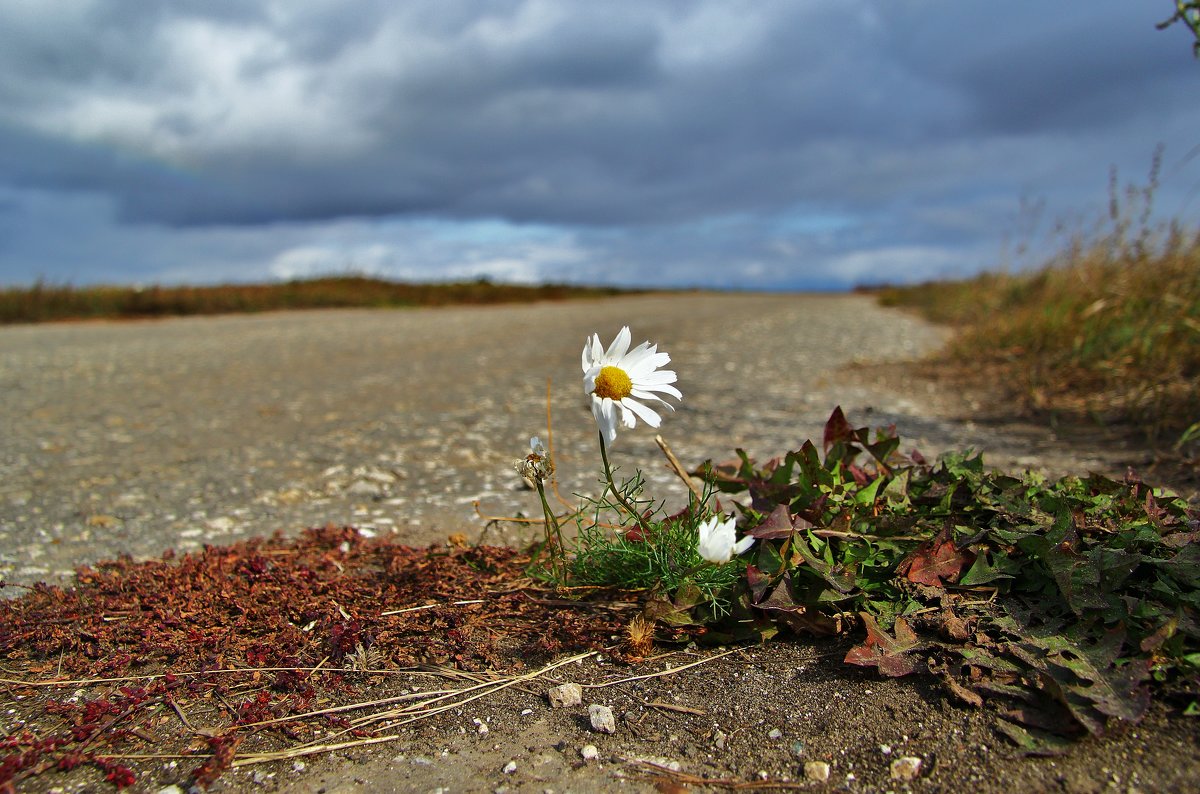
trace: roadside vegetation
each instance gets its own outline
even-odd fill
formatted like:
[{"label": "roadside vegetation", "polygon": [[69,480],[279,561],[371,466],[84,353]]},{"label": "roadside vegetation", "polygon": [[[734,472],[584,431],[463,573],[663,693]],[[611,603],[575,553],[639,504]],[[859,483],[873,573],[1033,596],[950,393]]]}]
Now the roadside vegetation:
[{"label": "roadside vegetation", "polygon": [[233,284],[210,286],[145,287],[119,286],[78,287],[38,283],[30,287],[0,289],[0,324],[27,323],[83,319],[126,319],[322,308],[376,308],[421,307],[463,304],[474,305],[600,297],[630,292],[616,288],[575,286],[560,284],[531,286],[494,283],[486,279],[449,283],[404,283],[353,275],[265,284]]},{"label": "roadside vegetation", "polygon": [[[879,289],[882,304],[916,309],[931,320],[957,326],[958,332],[946,352],[949,362],[986,376],[990,382],[1006,385],[1019,406],[1034,412],[1072,414],[1103,423],[1124,422],[1136,424],[1152,439],[1189,442],[1200,435],[1200,297],[1200,227],[1177,222],[1151,228],[1145,208],[1136,222],[1112,199],[1108,227],[1101,233],[1075,236],[1039,267],[1028,271],[984,273],[972,279]],[[1151,188],[1126,192],[1148,209]]]}]

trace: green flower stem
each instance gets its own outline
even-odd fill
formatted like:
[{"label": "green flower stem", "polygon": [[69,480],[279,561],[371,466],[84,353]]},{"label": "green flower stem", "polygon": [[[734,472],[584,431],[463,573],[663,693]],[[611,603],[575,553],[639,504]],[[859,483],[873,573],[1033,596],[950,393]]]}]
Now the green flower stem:
[{"label": "green flower stem", "polygon": [[615,499],[634,519],[642,529],[648,533],[650,528],[640,512],[630,505],[626,498],[621,494],[614,481],[611,468],[607,454],[603,431],[599,433],[600,448],[608,490],[612,493]]},{"label": "green flower stem", "polygon": [[565,562],[563,558],[563,544],[559,522],[550,507],[545,493],[544,486],[540,478],[534,478],[545,516],[545,548],[549,549],[552,569],[556,578],[561,582],[565,576]]}]

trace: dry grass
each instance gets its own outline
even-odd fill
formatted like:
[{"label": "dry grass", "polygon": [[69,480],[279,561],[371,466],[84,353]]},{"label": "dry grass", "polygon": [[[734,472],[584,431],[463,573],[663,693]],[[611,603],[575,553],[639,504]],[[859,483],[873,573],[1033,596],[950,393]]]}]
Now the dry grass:
[{"label": "dry grass", "polygon": [[1030,409],[1074,411],[1106,421],[1133,421],[1153,437],[1174,436],[1200,418],[1200,232],[1173,225],[1156,233],[1144,231],[1129,241],[1121,228],[1092,243],[1074,242],[1039,269],[1024,273],[988,273],[966,281],[933,283],[879,291],[883,304],[915,308],[933,320],[958,325],[961,330],[947,352],[959,364],[998,368],[998,381],[1010,385],[1016,397]]}]

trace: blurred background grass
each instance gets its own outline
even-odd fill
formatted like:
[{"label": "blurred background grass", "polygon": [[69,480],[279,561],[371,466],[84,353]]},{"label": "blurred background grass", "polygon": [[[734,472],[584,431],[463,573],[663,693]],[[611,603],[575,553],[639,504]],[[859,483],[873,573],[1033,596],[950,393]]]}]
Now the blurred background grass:
[{"label": "blurred background grass", "polygon": [[1125,190],[1126,202],[1120,202],[1114,188],[1108,217],[1091,236],[1076,235],[1040,266],[1026,271],[985,273],[971,279],[876,289],[881,304],[915,309],[933,321],[955,325],[959,330],[945,352],[946,363],[985,374],[1028,411],[1075,412],[1102,423],[1133,422],[1153,440],[1200,434],[1200,252],[1200,227],[1176,221],[1151,226],[1148,222],[1154,187],[1154,170],[1149,187]]},{"label": "blurred background grass", "polygon": [[396,282],[355,275],[347,275],[291,281],[285,283],[163,287],[96,286],[79,288],[38,283],[31,287],[0,289],[0,323],[30,323],[72,319],[139,318],[316,308],[441,306],[455,304],[488,304],[599,297],[633,292],[614,288],[569,286],[558,284],[529,286],[494,283],[485,279],[465,282],[430,284]]}]

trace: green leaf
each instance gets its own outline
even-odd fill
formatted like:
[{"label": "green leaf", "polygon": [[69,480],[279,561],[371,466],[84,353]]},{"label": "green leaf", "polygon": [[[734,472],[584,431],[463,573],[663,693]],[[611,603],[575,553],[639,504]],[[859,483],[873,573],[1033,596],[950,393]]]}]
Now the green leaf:
[{"label": "green leaf", "polygon": [[1003,551],[992,551],[979,554],[970,569],[959,580],[958,584],[965,586],[972,586],[984,584],[1002,579],[1013,579],[1020,568],[1020,564],[1012,559]]},{"label": "green leaf", "polygon": [[[856,578],[852,570],[840,569],[829,561],[822,559],[809,544],[810,540],[816,540],[811,535],[807,539],[798,533],[793,536],[793,548],[810,568],[827,583],[840,593],[845,594],[853,592],[857,588]],[[831,548],[826,545],[826,554]]]},{"label": "green leaf", "polygon": [[859,489],[854,498],[855,503],[859,505],[866,506],[874,505],[881,485],[885,482],[886,478],[881,475],[873,480],[870,484],[863,488]]},{"label": "green leaf", "polygon": [[1179,550],[1172,558],[1165,560],[1151,560],[1151,562],[1166,573],[1179,585],[1184,588],[1195,590],[1200,580],[1200,544],[1190,543]]},{"label": "green leaf", "polygon": [[1026,728],[1004,719],[999,719],[996,724],[996,728],[1020,748],[1023,754],[1037,756],[1055,756],[1065,754],[1070,747],[1071,742],[1064,738],[1045,731]]}]

